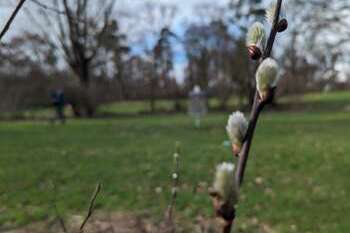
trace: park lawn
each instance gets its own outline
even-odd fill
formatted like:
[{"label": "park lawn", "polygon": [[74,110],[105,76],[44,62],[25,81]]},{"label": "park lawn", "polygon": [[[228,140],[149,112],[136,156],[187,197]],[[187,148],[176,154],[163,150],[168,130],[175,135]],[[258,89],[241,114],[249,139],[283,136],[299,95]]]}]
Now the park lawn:
[{"label": "park lawn", "polygon": [[[149,100],[135,100],[133,101],[127,101],[105,104],[99,107],[98,112],[99,115],[125,115],[150,113],[151,110]],[[156,101],[155,106],[155,111],[159,113],[167,113],[174,112],[174,107],[175,103],[174,100],[161,99]],[[209,105],[211,109],[218,109],[220,106],[220,101],[216,98],[209,98]],[[233,96],[227,103],[227,106],[229,107],[238,106],[238,98]],[[188,102],[185,98],[179,101],[182,110],[187,110]]]},{"label": "park lawn", "polygon": [[[350,111],[350,91],[335,91],[333,92],[322,92],[308,93],[303,95],[289,96],[283,96],[276,98],[277,102],[277,109],[281,110],[302,111],[324,112],[337,111]],[[99,105],[95,116],[98,118],[119,117],[126,117],[140,115],[146,115],[151,114],[149,100],[134,100],[132,101],[120,101]],[[0,120],[41,120],[50,119],[55,116],[52,108],[44,107],[36,107],[36,108],[6,112],[0,112]],[[174,113],[174,100],[164,99],[160,99],[156,101],[155,108],[155,113],[159,114]],[[220,102],[219,98],[211,97],[208,102],[211,110],[217,111],[220,110]],[[237,98],[238,97],[232,96],[227,103],[227,109],[234,109],[238,107],[242,107]],[[180,105],[184,113],[187,108],[188,102],[186,98],[180,100]],[[74,118],[72,110],[68,105],[65,110],[65,115],[70,118]]]},{"label": "park lawn", "polygon": [[[99,211],[110,211],[140,213],[148,213],[159,219],[169,202],[171,174],[173,162],[172,157],[176,141],[180,141],[182,146],[180,166],[181,185],[177,205],[177,215],[182,219],[194,222],[196,215],[212,216],[212,208],[205,187],[210,184],[217,163],[232,159],[230,149],[222,144],[226,137],[224,128],[227,118],[227,114],[211,114],[203,120],[202,128],[194,129],[192,120],[185,115],[176,115],[125,117],[118,119],[70,120],[66,125],[51,125],[46,122],[0,122],[0,226],[17,225],[25,225],[37,220],[45,220],[53,215],[52,203],[56,203],[59,211],[66,217],[72,214],[82,213],[86,208],[96,183],[101,182],[104,188],[96,204]],[[242,232],[257,232],[249,228],[256,221],[270,225],[277,232],[286,233],[290,232],[345,233],[350,232],[350,181],[350,143],[350,112],[309,113],[264,113],[257,130],[242,194],[242,200],[238,208],[237,226],[247,230]]]},{"label": "park lawn", "polygon": [[319,92],[309,93],[302,95],[288,96],[284,96],[277,99],[278,103],[284,106],[284,109],[289,109],[291,108],[295,110],[310,111],[320,112],[343,111],[350,111],[350,91],[336,91],[332,92]]}]

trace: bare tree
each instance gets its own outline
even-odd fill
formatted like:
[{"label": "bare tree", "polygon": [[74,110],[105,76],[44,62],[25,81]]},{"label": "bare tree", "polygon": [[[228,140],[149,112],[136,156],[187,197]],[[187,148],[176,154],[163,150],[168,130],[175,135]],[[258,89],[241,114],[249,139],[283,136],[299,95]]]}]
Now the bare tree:
[{"label": "bare tree", "polygon": [[116,24],[112,14],[114,9],[115,0],[101,1],[79,0],[75,1],[59,0],[52,0],[52,5],[44,5],[48,2],[43,3],[38,0],[33,1],[39,8],[39,14],[47,25],[43,26],[38,23],[41,20],[36,20],[37,17],[30,14],[32,20],[36,21],[36,25],[40,26],[41,32],[48,42],[57,45],[64,59],[78,79],[81,87],[79,89],[79,99],[84,101],[72,100],[71,103],[77,115],[87,114],[88,116],[92,116],[96,109],[94,97],[91,93],[90,86],[94,73],[104,63],[99,59],[103,51],[103,47],[106,47],[106,43],[112,35],[117,35],[117,31]]},{"label": "bare tree", "polygon": [[154,70],[153,75],[150,81],[150,102],[151,112],[155,111],[155,97],[156,90],[157,86],[164,87],[171,76],[171,72],[173,69],[173,61],[174,57],[173,50],[171,42],[172,37],[177,37],[168,27],[165,27],[160,30],[159,37],[153,49],[153,64]]},{"label": "bare tree", "polygon": [[[57,58],[54,51],[54,47],[50,44],[47,44],[45,40],[38,35],[29,33],[25,33],[25,34],[13,37],[7,42],[2,43],[0,49],[0,57],[1,95],[1,102],[0,106],[1,110],[10,111],[17,111],[23,109],[47,106],[49,102],[47,98],[48,92],[54,81],[50,76],[57,75],[56,62],[57,64]],[[17,68],[21,66],[21,70]]]},{"label": "bare tree", "polygon": [[229,30],[229,24],[221,20],[213,20],[208,23],[202,23],[192,24],[187,28],[184,41],[186,53],[188,61],[187,72],[187,84],[191,89],[195,85],[199,85],[205,90],[218,97],[220,101],[220,108],[225,109],[230,98],[233,94],[240,98],[246,94],[246,78],[247,73],[248,59],[242,56],[247,53],[245,43],[239,36],[238,40]]},{"label": "bare tree", "polygon": [[55,0],[56,7],[60,9],[62,4],[65,14],[57,14],[57,19],[59,27],[59,33],[58,37],[61,47],[65,54],[65,59],[74,72],[79,78],[82,85],[88,87],[90,82],[91,77],[90,73],[92,64],[98,53],[104,36],[110,24],[111,15],[114,7],[115,1],[100,1],[98,6],[100,10],[99,15],[95,16],[90,15],[89,9],[91,9],[92,5],[90,0],[79,0],[68,3],[68,0],[62,0],[60,5],[59,0]]},{"label": "bare tree", "polygon": [[156,99],[158,98],[157,94],[160,88],[161,80],[168,79],[173,68],[173,55],[172,44],[170,41],[173,36],[173,39],[175,35],[171,30],[171,25],[178,9],[173,4],[156,3],[148,2],[141,5],[142,10],[140,14],[136,15],[135,18],[139,24],[136,28],[135,36],[137,39],[138,47],[141,47],[145,59],[152,63],[151,70],[147,69],[144,73],[144,78],[148,84],[150,111],[154,113],[156,106]]},{"label": "bare tree", "polygon": [[[289,48],[283,51],[287,63],[286,72],[296,75],[295,85],[294,92],[300,92],[303,88],[301,83],[304,83],[304,90],[307,83],[307,88],[318,88],[330,83],[334,83],[341,71],[338,67],[349,67],[348,65],[350,42],[350,25],[349,20],[350,6],[349,2],[344,0],[336,1],[313,0],[307,1],[289,1],[287,5],[289,18],[293,19],[287,42]],[[304,74],[306,69],[308,69],[308,75],[303,75],[298,77],[297,71]],[[312,70],[307,68],[316,67]],[[298,78],[301,80],[298,83]]]}]

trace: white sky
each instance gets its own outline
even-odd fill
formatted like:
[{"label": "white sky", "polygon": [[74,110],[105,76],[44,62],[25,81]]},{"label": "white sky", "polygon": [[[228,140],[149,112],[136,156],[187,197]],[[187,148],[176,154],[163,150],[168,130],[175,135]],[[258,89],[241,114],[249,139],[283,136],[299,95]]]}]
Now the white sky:
[{"label": "white sky", "polygon": [[[170,4],[176,6],[177,10],[175,17],[172,21],[172,27],[178,30],[182,24],[196,20],[198,20],[198,5],[205,5],[207,9],[211,11],[218,8],[227,6],[228,0],[155,0],[117,0],[116,9],[119,11],[126,12],[130,14],[139,14],[140,6],[146,2],[165,4]],[[9,40],[14,36],[24,31],[30,30],[35,31],[35,26],[22,9],[19,13],[10,30],[3,40],[5,41]],[[2,28],[14,8],[17,1],[9,0],[0,0],[0,28]],[[175,74],[179,79],[183,79],[183,69],[186,61],[177,61],[175,65]],[[37,12],[37,6],[28,0],[27,1],[24,6],[30,10],[32,14]],[[51,1],[43,0],[38,0],[41,2],[50,5]],[[128,32],[131,28],[125,28]],[[151,27],[155,27],[155,25],[151,25]],[[102,0],[94,0],[97,1],[104,1]]]},{"label": "white sky", "polygon": [[[174,22],[175,26],[186,21],[192,21],[194,17],[196,9],[199,4],[204,4],[211,8],[212,7],[222,7],[226,6],[229,0],[169,0],[117,0],[116,9],[133,13],[138,13],[136,9],[145,2],[162,3],[174,5],[176,6],[178,10]],[[10,38],[17,33],[30,28],[32,24],[26,15],[22,10],[19,14],[14,23],[11,30],[5,39]],[[9,0],[0,0],[0,26],[2,28],[14,7],[17,1]],[[35,5],[28,0],[24,5],[33,12],[37,9]],[[50,1],[44,0],[40,0],[41,2],[49,5]],[[104,1],[102,0],[94,0],[97,1]]]},{"label": "white sky", "polygon": [[[116,0],[117,2],[116,7],[117,11],[127,12],[135,15],[139,15],[146,12],[142,11],[141,10],[140,6],[146,2],[175,5],[177,8],[177,14],[171,25],[173,29],[176,33],[180,33],[183,28],[183,24],[187,22],[195,21],[199,19],[198,11],[198,5],[206,5],[206,10],[202,16],[205,16],[208,10],[213,11],[218,8],[226,7],[229,1],[230,0]],[[3,40],[5,41],[9,40],[14,36],[26,30],[34,31],[37,30],[36,28],[22,9],[16,19],[9,32]],[[2,28],[12,11],[18,1],[19,0],[0,0],[0,28]],[[175,64],[175,74],[180,80],[183,76],[183,69],[186,61],[178,57]],[[32,0],[27,0],[25,6],[33,13],[37,12],[37,6],[30,2]],[[148,26],[155,29],[157,25],[147,25],[147,22],[143,22],[138,22],[137,20],[135,25],[143,29]],[[132,32],[136,28],[128,26],[130,27],[124,27],[126,33],[132,38]],[[51,1],[45,0],[38,0],[49,5]],[[93,1],[105,1],[103,0],[90,0]],[[161,23],[162,21],[156,23]]]}]

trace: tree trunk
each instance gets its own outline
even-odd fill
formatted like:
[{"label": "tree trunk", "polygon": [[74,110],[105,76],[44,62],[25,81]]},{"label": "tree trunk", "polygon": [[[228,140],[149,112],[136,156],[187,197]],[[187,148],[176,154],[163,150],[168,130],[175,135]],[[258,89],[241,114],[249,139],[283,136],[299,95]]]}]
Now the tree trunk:
[{"label": "tree trunk", "polygon": [[175,92],[174,107],[174,111],[176,112],[180,112],[182,109],[180,101],[181,99],[181,93],[178,86],[177,85],[176,83]]},{"label": "tree trunk", "polygon": [[150,83],[150,112],[153,113],[155,112],[155,100],[156,102],[155,97],[155,78],[152,78],[152,79]]},{"label": "tree trunk", "polygon": [[82,86],[86,87],[87,88],[89,87],[90,83],[90,77],[89,66],[89,62],[87,61],[83,61],[79,68],[80,68],[79,76]]},{"label": "tree trunk", "polygon": [[80,101],[78,101],[82,103],[76,103],[75,106],[73,104],[72,106],[74,110],[74,115],[77,117],[85,116],[89,117],[93,117],[96,111],[96,105],[94,100],[94,97],[91,92],[90,87],[90,74],[89,70],[90,66],[89,62],[85,59],[75,71],[79,78],[82,89]]},{"label": "tree trunk", "polygon": [[120,86],[120,96],[122,100],[127,100],[129,97],[126,87],[123,77],[122,67],[120,66],[118,66],[118,68],[117,79]]}]

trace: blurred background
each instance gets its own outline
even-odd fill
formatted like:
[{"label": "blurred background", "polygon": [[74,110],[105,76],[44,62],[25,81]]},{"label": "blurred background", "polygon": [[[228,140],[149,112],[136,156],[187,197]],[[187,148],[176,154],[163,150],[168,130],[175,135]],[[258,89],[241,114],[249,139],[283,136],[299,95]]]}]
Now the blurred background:
[{"label": "blurred background", "polygon": [[[264,7],[269,3],[262,1],[235,1],[221,0],[214,3],[194,0],[187,2],[155,1],[90,1],[81,12],[72,12],[70,24],[61,1],[51,1],[45,2],[29,1],[16,20],[16,26],[8,33],[1,46],[1,111],[23,118],[23,112],[45,107],[50,105],[50,91],[57,89],[65,89],[67,101],[76,109],[76,115],[90,115],[107,113],[99,111],[103,105],[125,101],[143,100],[145,104],[144,112],[175,111],[182,111],[186,109],[182,103],[196,84],[210,96],[216,99],[217,103],[209,107],[222,110],[230,109],[233,98],[239,107],[246,107],[255,88],[251,78],[247,78],[254,69],[254,64],[250,63],[246,55],[245,36],[248,27],[256,20],[264,20],[265,14]],[[288,32],[277,40],[274,55],[280,62],[283,69],[283,82],[278,90],[281,95],[296,97],[309,92],[325,92],[347,89],[349,68],[348,61],[349,48],[348,41],[349,36],[347,2],[312,1],[308,3],[297,2],[286,2],[285,8],[290,24]],[[3,1],[1,11],[1,17],[6,20],[16,2]],[[156,104],[165,100],[173,103],[168,109]],[[79,1],[70,6],[74,10]]]},{"label": "blurred background", "polygon": [[[176,141],[181,142],[180,173],[181,181],[177,203],[176,219],[179,232],[204,232],[214,213],[207,193],[217,162],[233,160],[224,127],[229,113],[236,110],[248,112],[255,92],[254,74],[257,64],[247,56],[246,33],[250,25],[256,21],[265,22],[266,30],[265,9],[272,1],[254,0],[115,0],[73,0],[27,0],[11,28],[0,44],[0,232],[19,232],[58,231],[60,218],[72,223],[84,213],[96,183],[101,182],[104,190],[97,202],[97,215],[91,224],[90,232],[139,232],[152,227],[161,219],[170,199],[174,146]],[[350,224],[347,217],[350,213],[349,157],[350,79],[350,3],[346,0],[285,0],[283,11],[289,22],[288,30],[276,38],[273,56],[280,64],[282,77],[275,101],[264,114],[259,124],[240,206],[237,227],[240,232],[292,232],[345,233],[350,231]],[[191,103],[190,92],[197,88],[204,97],[198,101],[205,105],[199,126],[188,113]],[[0,4],[0,28],[4,26],[18,1],[2,0]]]}]

